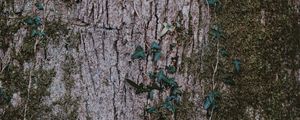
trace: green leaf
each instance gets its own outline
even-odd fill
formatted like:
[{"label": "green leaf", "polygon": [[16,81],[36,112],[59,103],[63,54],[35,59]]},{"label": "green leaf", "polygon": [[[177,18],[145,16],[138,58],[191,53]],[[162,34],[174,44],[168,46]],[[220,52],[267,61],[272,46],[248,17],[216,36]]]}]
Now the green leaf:
[{"label": "green leaf", "polygon": [[217,104],[217,100],[216,102],[217,97],[221,96],[220,95],[220,93],[216,91],[213,91],[209,93],[208,96],[207,95],[204,101],[204,109],[207,110],[216,108]]},{"label": "green leaf", "polygon": [[158,43],[154,41],[154,42],[151,43],[151,49],[156,50],[160,50],[161,49]]},{"label": "green leaf", "polygon": [[182,91],[177,87],[173,87],[172,86],[170,95],[173,96],[177,96],[182,94]]},{"label": "green leaf", "polygon": [[39,10],[44,10],[43,3],[39,2],[38,2],[36,3],[35,4],[36,8]]},{"label": "green leaf", "polygon": [[239,73],[241,68],[240,69],[241,62],[240,64],[240,60],[236,59],[233,60],[234,68],[235,73]]},{"label": "green leaf", "polygon": [[180,101],[180,96],[176,96],[178,95],[174,96],[167,96],[166,101],[171,101],[175,100],[175,102],[179,103]]},{"label": "green leaf", "polygon": [[157,78],[158,82],[163,81],[167,79],[167,77],[164,73],[163,70],[160,70],[157,75]]},{"label": "green leaf", "polygon": [[28,25],[33,25],[34,23],[33,19],[30,17],[27,18],[23,21]]},{"label": "green leaf", "polygon": [[159,51],[155,52],[154,55],[153,59],[156,63],[156,61],[160,60],[161,56],[161,52]]},{"label": "green leaf", "polygon": [[221,28],[217,25],[213,25],[211,32],[211,33],[213,37],[213,39],[219,40],[221,37],[223,33],[222,32]]},{"label": "green leaf", "polygon": [[155,80],[157,76],[157,73],[155,72],[149,72],[148,75],[150,79]]},{"label": "green leaf", "polygon": [[154,98],[154,90],[150,90],[152,91],[148,92],[148,99],[153,100]]},{"label": "green leaf", "polygon": [[163,29],[160,35],[160,37],[161,37],[167,33],[169,31],[174,31],[175,29],[175,27],[170,24],[166,23],[163,23]]},{"label": "green leaf", "polygon": [[40,17],[39,16],[35,16],[33,19],[33,23],[37,26],[43,25],[42,24],[42,22]]},{"label": "green leaf", "polygon": [[176,69],[177,70],[175,66],[171,65],[170,65],[166,67],[167,71],[167,72],[172,74],[176,73]]},{"label": "green leaf", "polygon": [[34,37],[41,37],[45,36],[45,33],[42,31],[36,30],[32,30],[31,36]]},{"label": "green leaf", "polygon": [[219,2],[219,0],[207,0],[207,3],[205,3],[211,6],[216,6]]},{"label": "green leaf", "polygon": [[153,61],[155,61],[155,62],[159,60],[161,56],[161,52],[160,49],[161,49],[158,43],[156,42],[152,42],[151,45],[151,50],[153,54]]},{"label": "green leaf", "polygon": [[151,108],[147,108],[146,111],[149,113],[156,113],[157,111],[158,110],[154,107],[149,107]]},{"label": "green leaf", "polygon": [[177,86],[177,83],[175,82],[175,78],[167,78],[163,80],[164,85],[167,87],[170,86],[168,87],[173,87]]},{"label": "green leaf", "polygon": [[37,30],[32,30],[31,35],[33,37],[37,36]]},{"label": "green leaf", "polygon": [[145,55],[146,57],[144,49],[140,46],[137,46],[134,52],[131,57],[133,59],[145,59]]},{"label": "green leaf", "polygon": [[173,105],[171,101],[167,101],[163,103],[162,107],[174,113],[175,111],[175,106]]},{"label": "green leaf", "polygon": [[228,57],[229,55],[228,50],[227,52],[225,48],[221,48],[220,51],[221,55],[224,57]]}]

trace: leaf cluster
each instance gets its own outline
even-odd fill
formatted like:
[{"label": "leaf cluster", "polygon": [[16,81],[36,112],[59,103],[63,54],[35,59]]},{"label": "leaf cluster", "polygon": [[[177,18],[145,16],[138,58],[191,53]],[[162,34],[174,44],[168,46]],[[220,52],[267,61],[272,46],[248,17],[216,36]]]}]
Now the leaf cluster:
[{"label": "leaf cluster", "polygon": [[[31,37],[42,37],[46,35],[44,31],[39,30],[38,27],[42,25],[42,20],[40,16],[33,16],[35,17],[30,16],[26,18],[23,21],[25,24],[33,28],[31,32]],[[44,10],[43,3],[39,2],[38,2],[34,4],[36,5],[35,6],[37,10]]]}]

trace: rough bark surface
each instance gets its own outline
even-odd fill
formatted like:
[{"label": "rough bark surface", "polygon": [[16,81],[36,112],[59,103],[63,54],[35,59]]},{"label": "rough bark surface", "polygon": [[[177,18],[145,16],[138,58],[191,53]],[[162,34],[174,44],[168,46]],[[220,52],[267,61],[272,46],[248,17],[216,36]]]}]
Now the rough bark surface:
[{"label": "rough bark surface", "polygon": [[[146,113],[145,108],[160,104],[169,93],[155,91],[154,100],[149,100],[146,93],[137,95],[132,87],[124,80],[129,79],[138,83],[151,84],[148,73],[166,67],[172,63],[172,58],[177,58],[177,73],[167,75],[175,78],[184,94],[182,98],[182,105],[175,114],[168,114],[168,118],[193,120],[230,118],[244,119],[248,116],[253,119],[280,119],[296,116],[291,119],[299,119],[300,107],[299,99],[300,94],[299,83],[300,76],[299,53],[296,49],[300,47],[300,43],[296,39],[300,29],[292,29],[290,33],[295,36],[290,38],[286,37],[290,42],[289,46],[280,47],[280,43],[285,43],[282,38],[270,33],[280,33],[285,34],[284,29],[280,32],[282,25],[290,26],[288,22],[279,23],[275,31],[271,22],[293,20],[298,22],[289,22],[293,25],[299,26],[299,17],[289,17],[289,15],[299,15],[299,0],[289,0],[289,5],[294,3],[295,14],[276,14],[280,8],[270,9],[264,5],[269,5],[273,2],[251,0],[244,2],[232,0],[225,0],[221,2],[224,6],[219,8],[206,5],[208,1],[202,0],[0,0],[0,61],[0,119],[6,120],[23,119],[37,119],[124,120],[157,119],[157,115]],[[241,58],[245,72],[236,78],[243,82],[237,81],[238,87],[231,88],[223,84],[220,73],[223,69],[219,65],[225,68],[233,64],[219,57],[219,46],[224,46],[231,50],[235,50],[230,54],[235,55],[229,59]],[[224,93],[223,105],[229,108],[221,107],[219,112],[224,113],[216,117],[209,117],[203,106],[203,102],[208,92],[216,87]],[[148,54],[145,60],[133,60],[131,56],[137,46],[142,46],[149,54],[152,41],[157,41],[161,47],[162,57],[157,63],[153,62],[153,56]],[[212,25],[219,22],[224,25],[226,42],[217,42],[208,37]],[[37,28],[29,26],[24,23],[26,17],[41,16],[42,25]],[[161,37],[164,22],[176,26],[174,32],[170,31]],[[45,31],[46,37],[31,37],[34,29]],[[275,45],[275,49],[259,52],[260,47]],[[38,10],[34,5],[38,2],[43,2],[44,10]],[[267,108],[261,107],[265,104],[271,105],[267,107],[275,110],[268,113]],[[283,57],[278,63],[272,62],[273,58]],[[223,14],[217,13],[218,9],[225,9]],[[261,43],[256,40],[264,37],[265,41]],[[274,3],[274,7],[286,4],[280,3]],[[174,43],[176,44],[173,50],[169,49]],[[297,79],[298,81],[286,82],[291,79]],[[283,88],[287,83],[290,89]],[[289,62],[287,69],[282,68]],[[279,114],[281,110],[288,114]],[[276,50],[283,56],[276,55]],[[287,95],[281,92],[292,93]],[[273,75],[264,77],[269,73]],[[11,97],[9,103],[5,102]],[[288,31],[293,27],[287,27]],[[269,53],[273,54],[269,59]],[[257,72],[258,68],[262,72]]]}]

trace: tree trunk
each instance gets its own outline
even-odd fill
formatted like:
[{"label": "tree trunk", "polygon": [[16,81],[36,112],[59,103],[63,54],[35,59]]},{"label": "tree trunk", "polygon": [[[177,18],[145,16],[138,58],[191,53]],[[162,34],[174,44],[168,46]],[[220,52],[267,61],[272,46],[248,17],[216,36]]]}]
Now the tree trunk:
[{"label": "tree trunk", "polygon": [[[210,117],[202,106],[206,95],[217,87],[227,95],[229,88],[219,81],[219,72],[218,68],[219,62],[219,41],[214,48],[214,42],[208,34],[212,24],[222,18],[217,18],[217,7],[206,5],[207,1],[197,0],[125,0],[29,0],[0,0],[1,17],[0,21],[1,29],[0,48],[1,67],[0,85],[3,96],[0,100],[0,119],[6,120],[19,119],[44,119],[115,120],[158,119],[164,116],[169,119],[206,119]],[[159,91],[155,89],[153,101],[148,97],[148,93],[136,94],[136,89],[125,80],[131,80],[138,84],[142,83],[146,85],[154,83],[149,77],[149,73],[163,71],[167,74],[167,66],[173,65],[177,68],[175,74],[168,73],[167,77],[174,77],[182,93],[180,97],[180,104],[176,106],[176,112],[161,109],[156,113],[149,113],[146,109],[154,106],[159,109],[171,92],[169,88]],[[152,53],[151,46],[152,42],[158,42],[161,49],[162,55],[156,62]],[[135,59],[131,56],[139,45],[146,51],[146,59]],[[40,15],[42,24],[35,27],[27,23],[27,18],[33,18]],[[294,76],[299,77],[299,67],[290,70]],[[256,112],[261,112],[260,107],[249,113],[260,119]],[[166,28],[166,24],[176,28],[163,33]],[[43,2],[43,9],[39,9],[35,3]],[[292,113],[300,112],[295,104]],[[297,86],[295,86],[296,93],[300,94]],[[246,64],[248,57],[242,57]],[[296,42],[296,50],[299,42]],[[294,60],[300,60],[295,56]],[[298,99],[294,95],[292,98]],[[245,79],[241,77],[236,79]]]}]

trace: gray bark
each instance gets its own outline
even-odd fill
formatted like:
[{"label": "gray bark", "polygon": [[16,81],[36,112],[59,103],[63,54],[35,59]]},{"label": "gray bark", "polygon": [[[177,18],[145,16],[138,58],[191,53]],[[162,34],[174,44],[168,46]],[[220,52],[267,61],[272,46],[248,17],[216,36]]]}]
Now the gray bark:
[{"label": "gray bark", "polygon": [[[21,49],[24,42],[24,36],[29,33],[25,26],[21,26],[7,50],[0,50],[3,69],[5,69],[6,65],[11,63],[24,66],[24,70],[32,71],[41,69],[54,69],[56,73],[50,86],[47,90],[51,94],[42,97],[42,103],[45,103],[50,109],[50,114],[45,113],[36,118],[30,118],[31,115],[24,110],[20,118],[16,119],[51,119],[78,119],[82,120],[91,119],[108,120],[149,119],[153,119],[150,115],[145,113],[144,109],[148,106],[157,103],[165,97],[169,93],[160,93],[156,92],[154,101],[147,100],[146,94],[136,95],[134,91],[125,81],[126,77],[138,83],[150,83],[150,79],[147,76],[148,72],[155,70],[155,67],[163,68],[171,63],[171,57],[179,56],[178,64],[180,65],[182,61],[182,55],[189,56],[193,53],[199,51],[206,40],[210,18],[203,1],[189,0],[175,1],[165,0],[161,1],[149,0],[129,0],[125,1],[121,0],[76,0],[79,2],[68,0],[44,0],[45,10],[41,11],[35,10],[34,5],[35,1],[19,0],[15,0],[11,7],[6,7],[6,11],[22,12],[22,16],[31,16],[35,14],[42,16],[43,24],[42,29],[44,29],[47,35],[52,33],[48,33],[50,28],[57,32],[57,38],[47,37],[48,44],[44,48],[37,45],[42,40],[36,39],[34,57],[27,61],[21,64],[11,58],[9,54],[13,54],[13,48],[17,52]],[[187,119],[203,119],[206,112],[202,110],[203,90],[199,81],[187,73],[187,68],[182,67],[183,72],[177,72],[174,76],[184,92],[194,92],[187,99],[201,108],[198,109],[192,108],[193,114],[187,115]],[[175,43],[179,33],[173,32],[169,32],[161,38],[159,35],[162,30],[162,23],[175,24],[177,19],[182,19],[179,23],[185,31],[192,30],[192,35],[188,36],[189,42],[177,47],[174,51],[169,54],[167,52],[171,43]],[[138,44],[144,48],[148,49],[152,41],[159,41],[162,48],[163,55],[161,60],[155,65],[152,61],[152,56],[147,56],[146,60],[132,60],[131,55]],[[26,103],[26,98],[20,97],[17,91],[12,100],[16,106],[25,104],[25,109],[32,109],[26,104],[30,104],[30,97]],[[30,93],[34,86],[29,82],[28,88],[24,89]],[[61,23],[57,26],[51,26],[54,20],[58,23]],[[63,34],[66,26],[69,30],[69,34]],[[1,0],[0,3],[4,3],[9,6],[10,2],[4,2]],[[75,116],[70,114],[75,111]],[[19,17],[14,14],[12,17]]]}]

